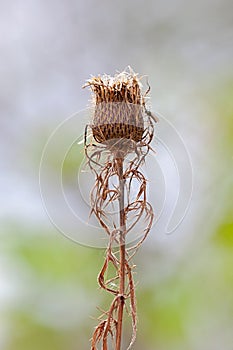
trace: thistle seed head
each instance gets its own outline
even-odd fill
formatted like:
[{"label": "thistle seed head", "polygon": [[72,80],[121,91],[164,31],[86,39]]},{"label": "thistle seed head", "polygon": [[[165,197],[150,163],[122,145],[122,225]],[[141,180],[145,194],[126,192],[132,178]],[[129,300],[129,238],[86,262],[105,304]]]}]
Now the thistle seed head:
[{"label": "thistle seed head", "polygon": [[94,113],[91,127],[94,139],[101,144],[113,139],[128,139],[137,142],[142,141],[144,130],[144,121],[143,117],[144,111],[144,99],[141,90],[141,84],[136,74],[130,68],[128,72],[125,71],[112,77],[108,75],[93,77],[87,81],[84,87],[89,86],[93,92],[94,108]]}]

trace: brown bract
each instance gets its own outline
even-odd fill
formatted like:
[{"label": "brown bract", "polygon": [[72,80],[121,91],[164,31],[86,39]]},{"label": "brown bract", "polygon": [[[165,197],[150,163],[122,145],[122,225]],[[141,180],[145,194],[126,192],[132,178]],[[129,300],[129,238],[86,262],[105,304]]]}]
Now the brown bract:
[{"label": "brown bract", "polygon": [[120,138],[124,138],[133,140],[137,142],[142,140],[144,131],[143,108],[145,104],[144,98],[141,93],[140,82],[136,74],[131,69],[130,72],[124,72],[117,74],[113,77],[107,75],[95,77],[88,80],[85,86],[89,86],[93,93],[93,101],[95,110],[91,127],[95,140],[100,143],[111,139]]}]

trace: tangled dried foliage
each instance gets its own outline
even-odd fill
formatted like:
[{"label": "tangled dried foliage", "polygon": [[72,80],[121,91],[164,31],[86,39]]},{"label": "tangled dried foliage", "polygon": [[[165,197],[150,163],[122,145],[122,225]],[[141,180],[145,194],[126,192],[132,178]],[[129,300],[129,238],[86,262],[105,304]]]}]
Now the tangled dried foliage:
[{"label": "tangled dried foliage", "polygon": [[[91,350],[97,350],[99,345],[102,350],[114,349],[120,350],[121,346],[123,315],[124,308],[130,314],[132,322],[132,336],[127,349],[130,349],[135,341],[137,328],[137,318],[135,288],[132,271],[134,267],[132,258],[146,237],[152,225],[153,219],[153,211],[151,206],[147,201],[147,181],[140,168],[144,161],[146,156],[151,149],[150,144],[153,138],[154,128],[153,122],[158,120],[146,109],[145,100],[148,90],[143,97],[141,90],[140,79],[129,67],[129,71],[116,74],[113,78],[107,75],[90,78],[84,87],[89,86],[94,96],[94,112],[92,124],[86,127],[85,134],[85,151],[88,164],[95,175],[95,184],[91,193],[91,207],[100,224],[109,236],[109,243],[106,251],[104,263],[98,277],[98,282],[101,288],[113,294],[114,297],[108,311],[103,311],[93,335],[91,345]],[[140,225],[140,231],[135,239],[127,242],[130,233],[137,231]],[[87,134],[90,130],[92,138],[89,144]]]}]

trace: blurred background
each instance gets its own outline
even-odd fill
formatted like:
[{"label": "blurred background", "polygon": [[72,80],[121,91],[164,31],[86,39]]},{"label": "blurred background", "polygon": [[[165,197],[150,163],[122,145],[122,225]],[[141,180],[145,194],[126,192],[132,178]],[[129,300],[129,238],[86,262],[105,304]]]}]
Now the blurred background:
[{"label": "blurred background", "polygon": [[[148,75],[151,87],[151,108],[165,116],[182,136],[191,156],[194,176],[194,189],[190,208],[179,228],[169,236],[154,228],[135,258],[138,304],[138,336],[134,349],[157,350],[233,350],[233,344],[233,133],[233,6],[230,0],[164,1],[94,1],[26,0],[9,2],[1,0],[0,17],[0,143],[1,166],[0,179],[1,209],[0,241],[0,349],[7,350],[59,350],[90,349],[89,341],[99,313],[95,306],[105,307],[110,302],[106,294],[98,289],[96,278],[102,262],[104,251],[76,244],[59,233],[49,220],[42,205],[38,181],[38,171],[42,151],[47,139],[56,126],[70,115],[87,107],[91,93],[80,88],[91,74],[113,74],[129,65],[141,75]],[[64,169],[65,181],[69,182],[74,170],[80,168],[82,153],[76,152],[68,160]],[[48,177],[53,176],[53,165],[57,156],[56,151],[51,159],[51,171]],[[125,350],[130,331],[128,325],[125,329]]]}]

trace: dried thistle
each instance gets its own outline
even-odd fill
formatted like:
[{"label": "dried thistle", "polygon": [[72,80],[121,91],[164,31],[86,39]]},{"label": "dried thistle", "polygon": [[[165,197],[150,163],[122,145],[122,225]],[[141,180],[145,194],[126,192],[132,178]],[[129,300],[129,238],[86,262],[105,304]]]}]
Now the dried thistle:
[{"label": "dried thistle", "polygon": [[[93,93],[94,110],[92,123],[85,128],[85,152],[89,166],[95,174],[95,184],[91,193],[91,207],[99,222],[109,236],[109,243],[106,251],[104,263],[98,277],[99,286],[115,296],[108,311],[104,311],[92,337],[91,350],[98,350],[98,344],[102,350],[109,350],[111,340],[115,350],[121,350],[123,318],[124,308],[130,314],[132,323],[132,335],[127,350],[131,348],[136,338],[137,320],[135,289],[132,270],[134,266],[132,262],[132,258],[146,237],[152,225],[153,219],[153,211],[151,206],[147,201],[146,191],[147,181],[139,168],[151,148],[150,144],[152,140],[154,129],[153,122],[158,120],[146,109],[145,100],[149,88],[143,96],[141,90],[141,83],[137,75],[130,69],[111,77],[107,75],[93,77],[83,87],[89,87]],[[142,223],[140,234],[134,239],[134,243],[128,244],[127,239],[130,233],[138,229],[139,223]],[[91,142],[87,143],[87,134],[89,130],[92,136]],[[110,265],[114,268],[115,274],[109,276]],[[134,191],[131,190],[134,182]]]}]

